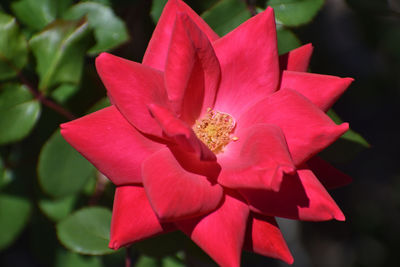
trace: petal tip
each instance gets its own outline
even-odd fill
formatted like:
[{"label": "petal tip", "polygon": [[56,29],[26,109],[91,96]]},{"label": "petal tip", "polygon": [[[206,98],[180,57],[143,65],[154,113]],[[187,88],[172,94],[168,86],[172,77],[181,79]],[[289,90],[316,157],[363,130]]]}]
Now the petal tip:
[{"label": "petal tip", "polygon": [[312,43],[308,43],[303,46],[311,49],[315,48],[314,47]]},{"label": "petal tip", "polygon": [[61,125],[59,126],[61,131],[62,131],[68,128],[68,123],[61,123],[63,124],[59,124]]},{"label": "petal tip", "polygon": [[283,255],[281,255],[281,260],[290,265],[292,265],[294,263],[294,259],[291,253],[289,252],[291,251],[286,251],[288,252]]},{"label": "petal tip", "polygon": [[286,165],[278,165],[277,168],[273,178],[269,185],[269,189],[270,189],[275,192],[279,192],[281,188],[281,184],[284,176],[285,174],[290,175],[294,174],[296,173],[296,169],[294,166]]},{"label": "petal tip", "polygon": [[355,79],[350,77],[345,77],[347,78],[343,78],[343,79],[345,82],[346,87],[350,86],[351,83],[355,81]]},{"label": "petal tip", "polygon": [[118,250],[121,246],[117,240],[111,240],[108,246],[109,246],[109,248],[114,250]]},{"label": "petal tip", "polygon": [[349,128],[349,123],[346,122],[339,125],[341,132],[342,130],[344,134],[346,132],[348,131],[350,127]]},{"label": "petal tip", "polygon": [[341,210],[339,209],[334,215],[334,219],[338,221],[344,221],[346,220],[345,216]]},{"label": "petal tip", "polygon": [[269,13],[274,12],[274,9],[270,6],[268,6],[265,10],[264,12]]},{"label": "petal tip", "polygon": [[65,140],[67,137],[71,132],[72,124],[71,126],[72,122],[73,121],[69,122],[68,122],[60,124],[60,133],[64,138]]},{"label": "petal tip", "polygon": [[96,64],[100,62],[105,60],[111,56],[112,56],[112,55],[106,52],[103,52],[101,53],[97,56],[95,62],[96,60]]}]

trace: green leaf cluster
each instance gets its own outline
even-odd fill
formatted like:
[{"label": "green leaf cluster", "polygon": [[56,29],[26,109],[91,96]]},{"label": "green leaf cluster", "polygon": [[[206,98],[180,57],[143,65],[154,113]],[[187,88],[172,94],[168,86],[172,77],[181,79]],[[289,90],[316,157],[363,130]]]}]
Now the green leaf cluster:
[{"label": "green leaf cluster", "polygon": [[[38,0],[9,0],[1,4],[0,13],[0,251],[10,249],[24,233],[30,238],[35,256],[48,266],[94,266],[99,267],[119,265],[122,256],[118,253],[113,256],[83,256],[79,254],[101,255],[113,252],[108,248],[109,228],[111,215],[110,206],[113,189],[109,184],[105,184],[103,202],[90,208],[86,207],[92,200],[100,173],[62,138],[57,128],[61,122],[72,119],[74,114],[85,114],[96,101],[101,99],[92,109],[108,106],[109,102],[102,99],[104,91],[93,95],[93,88],[103,88],[90,78],[95,54],[115,49],[130,40],[125,22],[115,13],[110,1]],[[79,95],[89,96],[90,101]]]}]

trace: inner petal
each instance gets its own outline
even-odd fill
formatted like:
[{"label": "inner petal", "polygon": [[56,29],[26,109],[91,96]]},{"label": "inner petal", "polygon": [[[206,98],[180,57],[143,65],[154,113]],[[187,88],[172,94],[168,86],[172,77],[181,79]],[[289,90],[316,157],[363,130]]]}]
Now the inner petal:
[{"label": "inner petal", "polygon": [[210,107],[207,112],[203,118],[196,121],[195,125],[193,126],[193,130],[198,138],[205,144],[206,144],[211,151],[217,154],[223,152],[223,148],[227,145],[232,141],[238,140],[238,138],[232,135],[234,130],[236,126],[236,122],[234,118],[229,114],[222,112],[212,110]]}]

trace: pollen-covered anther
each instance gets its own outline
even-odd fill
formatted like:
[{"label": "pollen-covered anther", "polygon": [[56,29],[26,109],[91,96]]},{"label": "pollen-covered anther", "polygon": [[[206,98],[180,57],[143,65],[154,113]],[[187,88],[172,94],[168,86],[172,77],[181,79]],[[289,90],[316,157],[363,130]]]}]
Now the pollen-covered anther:
[{"label": "pollen-covered anther", "polygon": [[236,124],[234,118],[230,115],[226,113],[215,111],[209,108],[203,119],[197,120],[193,128],[196,135],[203,143],[207,145],[209,149],[215,153],[223,152],[223,148],[232,141],[237,141],[238,137],[234,136],[234,137],[231,136],[235,128]]}]

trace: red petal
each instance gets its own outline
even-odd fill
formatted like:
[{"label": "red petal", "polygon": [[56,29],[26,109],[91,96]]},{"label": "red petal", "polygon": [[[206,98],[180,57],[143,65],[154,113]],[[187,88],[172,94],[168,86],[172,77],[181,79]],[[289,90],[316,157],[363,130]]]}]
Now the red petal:
[{"label": "red petal", "polygon": [[295,168],[290,156],[284,136],[280,128],[274,125],[262,124],[257,124],[245,130],[239,131],[235,134],[239,139],[235,142],[231,142],[226,148],[223,154],[217,158],[222,167],[221,173],[217,181],[224,186],[231,188],[262,188],[277,191],[279,190],[284,173],[293,173]]},{"label": "red petal", "polygon": [[289,89],[285,89],[277,92],[262,100],[244,113],[239,119],[237,123],[237,127],[246,128],[257,123],[265,123],[274,124],[280,127],[283,131],[294,163],[297,167],[332,143],[348,130],[348,124],[344,123],[340,125],[336,125],[329,117],[316,106],[299,93]]},{"label": "red petal", "polygon": [[128,123],[115,107],[111,106],[73,121],[61,125],[61,133],[68,142],[94,165],[101,172],[109,178],[114,184],[119,185],[141,183],[141,162],[153,153],[163,147],[163,146],[155,142],[151,141],[138,132],[132,125]]},{"label": "red petal", "polygon": [[283,74],[281,84],[281,90],[287,89],[292,89],[297,91],[306,97],[325,112],[335,103],[342,93],[346,90],[353,80],[354,79],[348,78],[342,78],[334,76],[322,75],[309,73],[288,71],[284,71]]},{"label": "red petal", "polygon": [[344,221],[345,217],[337,205],[322,185],[309,169],[297,170],[298,175],[286,176],[284,178],[279,192],[261,190],[243,189],[239,191],[245,197],[249,204],[251,210],[267,215],[292,219],[311,221],[324,221],[334,219]]},{"label": "red petal", "polygon": [[311,56],[313,51],[313,47],[312,44],[306,44],[287,53],[279,57],[280,68],[282,71],[285,70],[302,72],[306,72],[307,71]]},{"label": "red petal", "polygon": [[221,201],[223,194],[222,188],[217,184],[211,184],[206,177],[186,171],[174,157],[169,149],[163,149],[149,157],[143,164],[143,183],[151,205],[159,218],[164,221],[168,221],[203,215],[215,209]]},{"label": "red petal", "polygon": [[194,12],[190,7],[180,0],[169,0],[166,5],[155,29],[143,59],[143,64],[147,65],[160,70],[164,70],[173,29],[176,17],[178,13],[183,13],[189,16],[196,24],[207,36],[212,42],[220,37],[205,23],[203,19]]},{"label": "red petal", "polygon": [[278,89],[279,77],[279,67],[276,36],[276,30],[274,14],[272,8],[267,8],[267,10],[253,17],[225,36],[215,42],[214,47],[221,65],[222,74],[220,87],[218,93],[215,108],[217,110],[229,113],[235,117],[239,117],[240,113],[255,103]]},{"label": "red petal", "polygon": [[148,107],[150,112],[162,128],[164,134],[172,140],[175,144],[179,146],[181,150],[192,153],[196,154],[199,159],[202,160],[215,161],[216,159],[215,154],[211,151],[208,148],[205,144],[198,139],[192,129],[184,122],[177,118],[167,109],[157,105],[152,104]]},{"label": "red petal", "polygon": [[105,53],[101,53],[96,59],[96,68],[108,92],[114,103],[128,121],[144,133],[161,136],[161,129],[151,116],[146,105],[153,103],[165,106],[167,102],[167,95],[164,86],[163,76],[161,72],[141,64]]},{"label": "red petal", "polygon": [[249,218],[249,222],[246,234],[245,245],[244,244],[245,249],[249,250],[262,255],[282,260],[289,264],[293,264],[293,258],[279,228],[279,227],[274,217],[266,216],[259,214],[251,213]]},{"label": "red petal", "polygon": [[191,126],[199,116],[209,108],[214,106],[214,101],[220,78],[220,70],[219,63],[212,46],[207,37],[191,19],[186,15],[179,14],[176,19],[166,63],[165,76],[166,88],[170,99],[178,115]]},{"label": "red petal", "polygon": [[213,259],[221,266],[238,267],[240,266],[240,260],[249,210],[247,205],[237,198],[226,194],[222,205],[214,212],[202,218],[177,222],[176,225],[180,229],[186,234]]},{"label": "red petal", "polygon": [[332,189],[344,186],[352,182],[352,178],[334,167],[319,157],[316,156],[307,161],[307,165],[313,172],[324,186],[328,189]]},{"label": "red petal", "polygon": [[137,186],[121,186],[116,188],[111,226],[110,248],[117,249],[123,246],[126,246],[134,242],[162,233],[172,230],[174,227],[169,224],[161,224],[157,218],[148,201],[143,187]]}]

